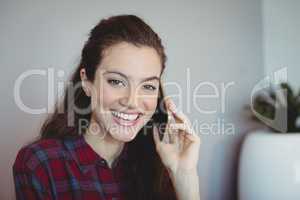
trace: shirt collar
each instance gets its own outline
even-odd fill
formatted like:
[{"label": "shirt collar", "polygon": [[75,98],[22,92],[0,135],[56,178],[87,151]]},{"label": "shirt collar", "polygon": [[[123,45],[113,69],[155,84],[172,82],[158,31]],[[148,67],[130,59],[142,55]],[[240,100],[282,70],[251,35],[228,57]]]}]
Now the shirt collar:
[{"label": "shirt collar", "polygon": [[[67,158],[75,161],[83,172],[87,172],[88,168],[95,164],[103,167],[107,166],[106,163],[105,159],[103,158],[95,152],[85,140],[83,136],[84,135],[81,135],[71,139],[65,139],[63,142],[68,152],[66,156]],[[128,158],[128,143],[125,143],[121,153],[112,165],[112,168],[114,168],[120,163]]]}]

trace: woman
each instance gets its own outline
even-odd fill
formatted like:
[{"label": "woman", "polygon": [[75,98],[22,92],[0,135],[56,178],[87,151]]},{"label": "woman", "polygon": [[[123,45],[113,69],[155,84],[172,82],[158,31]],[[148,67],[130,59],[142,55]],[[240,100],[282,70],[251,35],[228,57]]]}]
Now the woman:
[{"label": "woman", "polygon": [[164,98],[161,82],[161,75],[165,67],[166,58],[163,46],[159,37],[143,20],[133,15],[121,15],[112,17],[103,20],[93,28],[88,39],[83,48],[80,62],[67,88],[63,102],[57,106],[55,112],[44,124],[41,130],[41,137],[33,143],[22,148],[18,153],[13,169],[17,199],[101,199],[151,200],[163,199],[200,200],[197,167],[200,144],[200,138],[193,132],[187,119],[182,113],[177,111],[173,102],[169,99]]}]

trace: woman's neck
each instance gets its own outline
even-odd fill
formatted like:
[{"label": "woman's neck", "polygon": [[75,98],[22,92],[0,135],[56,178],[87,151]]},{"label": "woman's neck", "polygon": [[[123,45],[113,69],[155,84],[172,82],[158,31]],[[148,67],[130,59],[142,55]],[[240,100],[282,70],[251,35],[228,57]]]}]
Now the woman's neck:
[{"label": "woman's neck", "polygon": [[93,130],[92,131],[91,124],[96,123],[97,123],[92,116],[90,123],[90,125],[84,135],[85,140],[92,148],[97,154],[106,160],[110,168],[112,167],[112,164],[117,157],[119,156],[122,151],[124,144],[125,143],[114,139],[111,135],[104,130],[100,128],[97,129],[97,131]]}]

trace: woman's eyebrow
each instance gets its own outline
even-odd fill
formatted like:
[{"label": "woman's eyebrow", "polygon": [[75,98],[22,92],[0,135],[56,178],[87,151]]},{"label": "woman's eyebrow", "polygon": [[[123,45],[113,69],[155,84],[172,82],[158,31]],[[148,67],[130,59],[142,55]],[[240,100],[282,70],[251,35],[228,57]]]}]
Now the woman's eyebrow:
[{"label": "woman's eyebrow", "polygon": [[[105,74],[112,73],[117,74],[125,78],[126,79],[131,78],[122,73],[117,71],[107,71],[103,73]],[[141,82],[144,82],[154,80],[158,80],[159,82],[160,78],[156,76],[150,76],[152,77],[148,77],[141,80]]]}]

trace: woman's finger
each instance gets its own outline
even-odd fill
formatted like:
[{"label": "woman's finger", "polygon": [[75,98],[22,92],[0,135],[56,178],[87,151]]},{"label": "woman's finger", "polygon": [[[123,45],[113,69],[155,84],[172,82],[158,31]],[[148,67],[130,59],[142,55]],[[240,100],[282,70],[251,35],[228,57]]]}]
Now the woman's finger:
[{"label": "woman's finger", "polygon": [[166,143],[167,144],[171,142],[170,140],[170,136],[168,132],[169,131],[165,131],[163,134],[162,143]]},{"label": "woman's finger", "polygon": [[167,98],[169,99],[166,99],[166,102],[168,111],[170,111],[172,115],[175,119],[176,122],[181,123],[185,123],[190,124],[188,117],[182,112],[177,110],[176,106],[172,99],[171,98]]},{"label": "woman's finger", "polygon": [[170,129],[174,130],[178,130],[178,133],[181,134],[182,134],[190,140],[193,141],[197,141],[201,139],[199,137],[189,125],[181,123],[177,123],[175,124],[171,124],[169,125]]},{"label": "woman's finger", "polygon": [[179,130],[184,131],[190,134],[191,134],[189,129],[186,124],[180,123],[174,123],[176,124],[171,124],[170,123],[169,128],[173,130],[177,130],[178,131]]},{"label": "woman's finger", "polygon": [[168,119],[167,128],[166,126],[167,133],[169,137],[169,142],[172,143],[176,143],[178,139],[175,131],[177,130],[175,128],[175,130],[170,127],[170,125],[174,124],[177,122],[174,120],[174,116],[173,118],[172,115],[171,111],[167,110],[168,115]]},{"label": "woman's finger", "polygon": [[[175,103],[173,102],[171,98],[167,98],[165,101],[167,106],[166,106],[169,111],[171,111],[172,115],[177,123],[173,123],[176,125],[169,125],[174,127],[172,128],[176,128],[185,132],[185,136],[192,141],[200,141],[200,137],[195,133],[187,116],[182,112],[177,110],[176,107]],[[180,124],[178,125],[175,124]]]},{"label": "woman's finger", "polygon": [[175,129],[170,126],[174,123],[169,123],[167,126],[167,130],[166,128],[169,138],[169,143],[177,143],[178,141],[178,129]]}]

